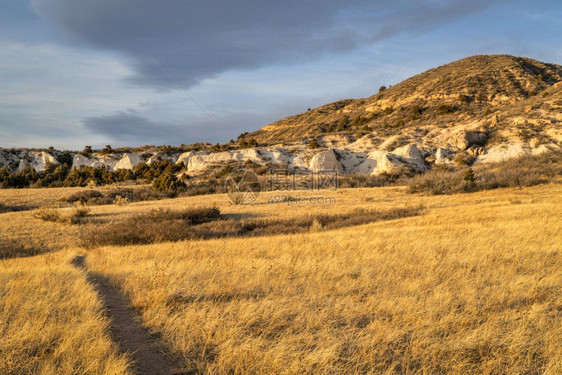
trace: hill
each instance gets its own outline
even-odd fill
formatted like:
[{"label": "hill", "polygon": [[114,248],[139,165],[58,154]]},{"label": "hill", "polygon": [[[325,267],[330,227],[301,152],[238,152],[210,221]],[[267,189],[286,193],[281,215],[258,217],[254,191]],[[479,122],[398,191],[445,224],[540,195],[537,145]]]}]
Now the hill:
[{"label": "hill", "polygon": [[261,143],[282,143],[300,141],[312,137],[335,133],[340,134],[352,133],[355,137],[371,132],[380,137],[395,135],[406,128],[414,128],[422,126],[445,126],[464,124],[485,118],[511,104],[529,99],[543,92],[562,80],[562,65],[543,63],[532,59],[505,55],[480,55],[466,58],[426,71],[387,89],[382,88],[379,93],[365,99],[347,99],[325,105],[301,114],[282,119],[248,135]]},{"label": "hill", "polygon": [[[56,150],[0,150],[0,186],[28,186],[53,180],[44,174],[56,171],[55,165],[63,164],[67,167],[54,179],[57,186],[75,186],[75,179],[84,185],[95,176],[106,176],[92,181],[120,181],[149,175],[153,178],[165,171],[181,176],[200,177],[206,181],[212,176],[225,176],[234,168],[251,167],[264,173],[272,168],[285,168],[308,171],[334,170],[341,174],[384,175],[409,175],[425,172],[441,164],[450,168],[498,162],[525,155],[535,155],[550,151],[560,152],[562,141],[562,66],[526,58],[503,55],[469,57],[424,72],[389,88],[381,88],[378,93],[368,98],[340,100],[278,121],[252,133],[244,133],[238,139],[221,145],[197,144],[173,148],[148,146],[139,148],[92,150],[88,152],[60,152]],[[76,179],[71,173],[70,183],[66,176],[72,168],[88,170]],[[105,174],[106,169],[116,174]]]}]

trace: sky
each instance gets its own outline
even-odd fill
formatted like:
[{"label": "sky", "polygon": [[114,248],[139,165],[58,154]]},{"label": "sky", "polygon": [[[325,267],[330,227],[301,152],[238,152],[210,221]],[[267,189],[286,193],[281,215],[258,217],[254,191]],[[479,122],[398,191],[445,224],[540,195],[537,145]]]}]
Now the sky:
[{"label": "sky", "polygon": [[407,1],[351,0],[342,1],[328,0],[82,0],[0,0],[0,147],[25,147],[79,150],[85,145],[102,146],[178,145],[199,142],[226,142],[243,132],[256,130],[281,118],[340,99],[365,97],[375,94],[381,85],[392,85],[428,69],[476,54],[507,54],[530,57],[541,61],[562,64],[562,3],[558,1],[438,0]]}]

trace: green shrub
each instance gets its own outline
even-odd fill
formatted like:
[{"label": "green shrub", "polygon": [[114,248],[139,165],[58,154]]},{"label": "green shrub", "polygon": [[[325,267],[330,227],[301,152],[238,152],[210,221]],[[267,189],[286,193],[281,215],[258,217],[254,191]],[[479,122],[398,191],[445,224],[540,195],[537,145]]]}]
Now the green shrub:
[{"label": "green shrub", "polygon": [[172,173],[165,173],[154,180],[153,184],[153,188],[157,191],[162,192],[172,193],[176,193],[187,186]]},{"label": "green shrub", "polygon": [[68,152],[64,152],[56,157],[57,160],[60,164],[65,165],[68,167],[71,167],[73,163],[73,159],[72,155]]},{"label": "green shrub", "polygon": [[145,201],[166,199],[172,197],[173,194],[163,192],[159,192],[150,187],[144,188],[137,188],[133,189],[125,188],[121,188],[112,190],[106,193],[106,197],[113,201],[119,196],[126,199],[130,202]]},{"label": "green shrub", "polygon": [[112,153],[113,151],[111,145],[106,145],[101,151],[100,149],[100,154],[103,155],[107,155]]},{"label": "green shrub", "polygon": [[91,146],[87,145],[87,147],[86,145],[81,153],[81,154],[87,157],[91,156],[91,155],[93,152],[93,150]]}]

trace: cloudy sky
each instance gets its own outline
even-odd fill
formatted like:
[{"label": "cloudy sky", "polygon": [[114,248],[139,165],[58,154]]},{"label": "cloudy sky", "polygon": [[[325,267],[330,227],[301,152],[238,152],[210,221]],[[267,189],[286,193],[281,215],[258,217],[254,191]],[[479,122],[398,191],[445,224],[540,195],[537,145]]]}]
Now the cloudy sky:
[{"label": "cloudy sky", "polygon": [[280,118],[339,99],[371,96],[383,84],[393,84],[428,69],[469,55],[506,53],[562,64],[562,5],[559,1],[429,0],[416,1],[336,0],[83,0],[0,0],[0,147],[54,147],[64,149],[80,149],[87,144],[96,147],[105,145],[186,144],[200,141],[225,142],[245,131],[252,131]]}]

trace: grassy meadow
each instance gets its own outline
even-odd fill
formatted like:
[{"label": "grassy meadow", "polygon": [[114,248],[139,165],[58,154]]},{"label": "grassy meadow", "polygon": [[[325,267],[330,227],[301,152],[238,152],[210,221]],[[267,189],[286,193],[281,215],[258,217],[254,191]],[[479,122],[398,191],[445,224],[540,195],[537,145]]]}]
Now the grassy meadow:
[{"label": "grassy meadow", "polygon": [[[334,198],[329,205],[287,203],[267,204],[272,195],[264,193],[254,205],[234,206],[222,194],[90,207],[86,218],[78,224],[40,220],[34,210],[0,213],[2,241],[29,239],[43,245],[47,253],[31,257],[0,260],[0,373],[93,373],[121,374],[131,370],[126,357],[118,353],[108,334],[108,323],[101,313],[99,300],[82,271],[69,264],[75,254],[86,254],[87,270],[109,278],[129,299],[150,331],[158,333],[169,351],[183,360],[186,368],[194,368],[205,374],[469,374],[558,374],[562,372],[562,202],[562,184],[552,183],[532,187],[501,189],[464,194],[428,196],[408,193],[404,187],[341,189],[337,191],[291,192],[294,197],[327,196]],[[383,211],[419,208],[420,214],[361,223],[361,219],[338,229],[314,221],[309,230],[281,234],[267,232],[244,237],[228,236],[167,242],[165,237],[155,243],[81,247],[83,235],[102,228],[129,223],[130,218],[157,209],[183,210],[214,206],[228,219],[300,222],[314,217],[360,213],[357,209]],[[69,189],[21,190],[0,190],[0,200],[8,205],[20,201],[42,206],[73,192]],[[70,206],[56,209],[63,215],[75,209]]]},{"label": "grassy meadow", "polygon": [[84,274],[70,264],[74,252],[62,251],[34,257],[4,260],[0,261],[0,374],[11,374],[129,374],[127,357],[117,354],[115,345],[107,335],[108,322],[101,312],[101,304],[92,288],[88,283]]}]

